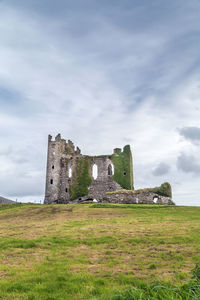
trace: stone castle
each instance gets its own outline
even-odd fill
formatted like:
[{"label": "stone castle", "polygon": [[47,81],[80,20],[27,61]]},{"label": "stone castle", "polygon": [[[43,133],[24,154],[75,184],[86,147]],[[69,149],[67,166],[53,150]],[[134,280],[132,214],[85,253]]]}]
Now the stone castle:
[{"label": "stone castle", "polygon": [[100,202],[125,203],[147,203],[174,204],[171,200],[171,187],[167,182],[160,187],[152,189],[146,189],[135,191],[133,184],[133,176],[132,153],[129,145],[126,145],[122,150],[119,148],[114,149],[113,153],[109,155],[90,156],[81,154],[81,150],[77,147],[69,140],[62,139],[59,133],[53,141],[50,134],[48,140],[47,170],[46,173],[46,187],[44,204],[67,203],[81,202],[87,200],[92,200]]}]

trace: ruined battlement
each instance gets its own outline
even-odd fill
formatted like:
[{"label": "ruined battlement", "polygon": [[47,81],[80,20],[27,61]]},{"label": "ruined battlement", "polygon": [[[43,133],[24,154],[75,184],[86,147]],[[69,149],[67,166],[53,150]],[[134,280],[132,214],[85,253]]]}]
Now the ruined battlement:
[{"label": "ruined battlement", "polygon": [[174,204],[171,200],[171,187],[169,183],[164,183],[159,187],[134,191],[133,178],[133,169],[131,148],[128,144],[122,148],[115,148],[112,154],[91,156],[87,155],[82,155],[79,147],[75,147],[71,140],[62,139],[59,133],[53,141],[51,135],[48,136],[48,143],[47,166],[46,177],[45,204],[62,203],[67,203],[76,202],[89,199],[95,199],[101,202],[124,203],[155,203],[155,198],[158,204]]},{"label": "ruined battlement", "polygon": [[46,175],[46,184],[45,199],[44,203],[48,204],[53,203],[67,203],[72,200],[86,196],[89,199],[102,199],[106,194],[106,192],[119,190],[124,188],[127,189],[133,189],[133,178],[132,155],[131,150],[129,145],[125,146],[123,152],[121,150],[109,155],[92,156],[82,155],[79,147],[75,147],[72,141],[68,140],[62,139],[60,134],[58,134],[53,141],[51,135],[49,135],[48,140],[47,170]]}]

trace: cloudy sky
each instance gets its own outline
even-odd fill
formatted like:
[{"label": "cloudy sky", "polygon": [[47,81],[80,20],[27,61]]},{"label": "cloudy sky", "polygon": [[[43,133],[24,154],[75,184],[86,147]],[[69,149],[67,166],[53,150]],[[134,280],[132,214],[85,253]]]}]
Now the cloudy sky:
[{"label": "cloudy sky", "polygon": [[157,186],[166,181],[172,184],[174,201],[178,204],[189,205],[200,205],[200,47],[200,0],[56,0],[0,0],[0,138],[0,195],[6,197],[23,201],[43,201],[44,196],[47,140],[48,133],[55,136],[59,131],[63,138],[70,139],[81,148],[83,154],[111,154],[113,148],[130,144],[133,152],[135,188]]}]

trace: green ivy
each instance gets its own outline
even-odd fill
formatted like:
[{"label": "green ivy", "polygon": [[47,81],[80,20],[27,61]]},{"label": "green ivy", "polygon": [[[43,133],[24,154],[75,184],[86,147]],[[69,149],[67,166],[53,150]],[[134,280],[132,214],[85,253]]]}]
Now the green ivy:
[{"label": "green ivy", "polygon": [[147,192],[153,192],[159,195],[169,197],[171,198],[172,196],[172,192],[171,185],[167,182],[164,183],[160,185],[162,186],[153,188],[147,188],[135,190],[120,190],[111,192],[107,192],[107,194],[118,194],[122,193],[125,194],[129,194]]},{"label": "green ivy", "polygon": [[122,188],[130,190],[134,189],[133,188],[133,174],[132,155],[131,150],[129,145],[127,145],[123,148],[123,152],[121,152],[121,149],[117,148],[116,147],[115,152],[111,157],[111,159],[113,163],[114,167],[114,173],[113,178],[116,182],[120,184]]},{"label": "green ivy", "polygon": [[162,186],[158,187],[156,187],[152,190],[156,193],[162,196],[172,197],[172,192],[171,185],[167,182],[164,183],[160,185]]},{"label": "green ivy", "polygon": [[89,173],[90,163],[88,157],[82,157],[78,159],[77,158],[75,170],[73,171],[72,178],[72,183],[69,187],[70,200],[73,200],[83,196],[87,195],[89,191],[88,188],[92,181],[91,177]]}]

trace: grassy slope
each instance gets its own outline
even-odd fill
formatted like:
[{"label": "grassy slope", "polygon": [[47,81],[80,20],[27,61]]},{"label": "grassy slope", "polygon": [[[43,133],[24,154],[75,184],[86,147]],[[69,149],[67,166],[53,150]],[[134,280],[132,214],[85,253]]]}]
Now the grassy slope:
[{"label": "grassy slope", "polygon": [[[200,207],[147,206],[131,205],[87,204],[46,206],[32,205],[0,205],[0,299],[61,299],[139,299],[131,297],[131,293],[140,293],[140,289],[152,281],[159,281],[172,282],[179,285],[187,281],[191,276],[191,271],[200,259]],[[125,288],[130,288],[123,296],[109,297],[116,290],[121,290]],[[139,298],[141,299],[194,299],[173,297],[149,298]],[[137,287],[138,291],[131,291],[133,286]]]}]

